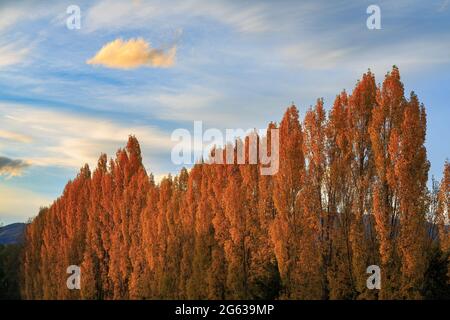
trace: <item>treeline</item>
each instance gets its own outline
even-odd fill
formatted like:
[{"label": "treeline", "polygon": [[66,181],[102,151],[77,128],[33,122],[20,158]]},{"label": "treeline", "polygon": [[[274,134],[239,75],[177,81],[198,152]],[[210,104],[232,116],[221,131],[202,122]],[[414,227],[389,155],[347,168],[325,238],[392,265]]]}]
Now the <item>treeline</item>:
[{"label": "treeline", "polygon": [[[74,180],[68,183],[62,195],[48,208],[43,209],[27,228],[21,273],[22,297],[28,299],[305,299],[401,299],[448,298],[450,241],[448,232],[450,180],[450,165],[446,162],[443,181],[427,190],[429,164],[425,150],[426,118],[425,109],[413,92],[406,99],[398,70],[395,66],[378,87],[371,71],[363,75],[350,95],[343,91],[337,96],[328,115],[321,99],[309,109],[302,122],[295,106],[288,107],[280,124],[270,123],[268,129],[278,128],[280,137],[280,160],[278,173],[272,176],[259,175],[259,164],[215,164],[199,163],[189,170],[184,169],[175,177],[167,176],[158,185],[143,167],[140,148],[137,139],[130,136],[126,148],[118,151],[115,159],[108,160],[104,154],[93,172],[85,165]],[[81,266],[81,290],[68,290],[66,268],[71,265]],[[366,268],[377,264],[381,269],[381,290],[368,290]],[[248,138],[243,143],[248,157]]]},{"label": "treeline", "polygon": [[20,257],[22,250],[22,246],[19,244],[14,244],[4,245],[0,244],[0,300],[15,299],[20,299],[21,296],[20,291],[19,283]]}]

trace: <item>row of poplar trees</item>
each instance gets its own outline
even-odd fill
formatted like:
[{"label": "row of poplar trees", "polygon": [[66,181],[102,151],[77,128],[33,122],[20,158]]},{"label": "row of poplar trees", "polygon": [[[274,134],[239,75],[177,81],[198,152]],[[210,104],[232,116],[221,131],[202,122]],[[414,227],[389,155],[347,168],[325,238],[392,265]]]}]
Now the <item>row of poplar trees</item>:
[{"label": "row of poplar trees", "polygon": [[[279,128],[280,156],[279,171],[273,176],[260,175],[259,164],[215,164],[199,163],[189,170],[184,169],[175,177],[168,176],[157,185],[142,164],[140,147],[135,137],[130,137],[126,148],[118,151],[115,159],[108,160],[105,154],[100,157],[97,168],[92,173],[87,165],[67,185],[62,195],[48,208],[44,208],[27,228],[21,273],[22,297],[29,299],[288,299],[417,299],[429,297],[434,287],[449,288],[448,255],[450,248],[448,229],[450,178],[450,165],[446,163],[442,183],[433,183],[433,190],[427,190],[429,164],[425,150],[426,118],[425,109],[413,92],[406,99],[398,70],[395,66],[386,76],[382,85],[377,86],[372,72],[365,73],[350,95],[344,91],[337,96],[328,115],[320,98],[307,112],[302,122],[295,106],[288,107],[280,124],[270,123],[268,129]],[[81,266],[81,290],[69,290],[66,285],[69,265]],[[366,268],[377,264],[381,269],[381,289],[368,289]],[[248,139],[243,142],[248,155]]]}]

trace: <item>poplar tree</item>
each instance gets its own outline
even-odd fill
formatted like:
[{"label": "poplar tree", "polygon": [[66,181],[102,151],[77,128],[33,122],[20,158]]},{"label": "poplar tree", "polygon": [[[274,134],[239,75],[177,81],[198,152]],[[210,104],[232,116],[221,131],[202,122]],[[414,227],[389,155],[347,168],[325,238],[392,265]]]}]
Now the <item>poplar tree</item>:
[{"label": "poplar tree", "polygon": [[279,169],[274,178],[273,195],[274,205],[277,213],[270,228],[270,234],[278,264],[281,279],[283,288],[283,297],[290,298],[295,298],[299,296],[295,292],[298,288],[298,282],[294,275],[295,270],[297,266],[300,247],[300,229],[301,219],[298,208],[298,195],[304,180],[303,134],[299,121],[299,115],[296,107],[292,105],[286,111],[280,124],[279,131]]},{"label": "poplar tree", "polygon": [[377,104],[372,112],[372,120],[369,127],[369,131],[373,150],[374,164],[376,170],[373,193],[373,211],[380,248],[381,266],[383,278],[383,285],[380,291],[381,298],[386,299],[399,298],[400,281],[401,277],[400,270],[400,261],[398,245],[400,217],[399,202],[399,194],[394,173],[395,163],[389,152],[389,147],[392,133],[396,127],[400,131],[406,102],[398,68],[394,66],[391,72],[387,74],[381,88],[377,94]]}]

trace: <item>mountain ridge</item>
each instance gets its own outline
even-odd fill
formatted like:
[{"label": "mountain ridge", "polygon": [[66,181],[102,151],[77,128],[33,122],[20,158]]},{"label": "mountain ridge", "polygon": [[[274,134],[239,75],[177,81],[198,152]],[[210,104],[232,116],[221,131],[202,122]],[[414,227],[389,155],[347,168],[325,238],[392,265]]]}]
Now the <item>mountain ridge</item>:
[{"label": "mountain ridge", "polygon": [[14,244],[22,242],[26,224],[24,223],[14,223],[1,227],[0,228],[0,245],[10,244]]}]

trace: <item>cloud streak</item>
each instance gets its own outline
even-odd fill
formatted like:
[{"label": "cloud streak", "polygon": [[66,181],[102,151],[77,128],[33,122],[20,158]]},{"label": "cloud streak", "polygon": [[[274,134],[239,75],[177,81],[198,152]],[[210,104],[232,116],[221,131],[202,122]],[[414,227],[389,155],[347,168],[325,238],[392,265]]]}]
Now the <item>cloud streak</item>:
[{"label": "cloud streak", "polygon": [[0,176],[5,176],[8,178],[16,176],[20,176],[25,168],[26,168],[30,165],[27,162],[19,159],[11,159],[6,157],[0,156]]},{"label": "cloud streak", "polygon": [[358,46],[354,45],[343,48],[328,46],[318,42],[311,45],[301,44],[288,45],[281,50],[286,63],[291,67],[298,67],[304,70],[338,70],[339,68],[345,70],[356,70],[358,74],[368,68],[380,75],[387,70],[394,64],[408,71],[413,71],[422,70],[427,67],[446,64],[450,63],[450,57],[447,53],[450,49],[449,35],[442,35],[438,37],[419,38],[407,41],[398,41],[387,46],[380,47],[374,46]]},{"label": "cloud streak", "polygon": [[206,19],[219,22],[236,30],[244,34],[260,33],[280,27],[280,23],[272,23],[270,13],[273,12],[273,8],[259,2],[251,5],[241,4],[239,2],[227,1],[208,1],[196,0],[184,1],[174,0],[170,2],[157,0],[151,1],[133,2],[133,3],[116,0],[103,0],[90,7],[86,15],[86,32],[92,32],[102,30],[120,30],[132,28],[149,28],[149,21],[165,21],[170,20],[172,25],[181,25],[192,22],[199,19]]},{"label": "cloud streak", "polygon": [[152,155],[168,152],[171,147],[170,134],[149,125],[137,125],[88,116],[71,112],[65,112],[42,108],[38,110],[26,105],[8,104],[0,103],[0,114],[6,114],[5,118],[0,117],[0,127],[6,128],[11,132],[21,132],[21,136],[33,136],[33,144],[26,149],[16,144],[10,143],[5,146],[10,154],[15,154],[20,157],[28,159],[31,164],[38,166],[53,166],[73,168],[80,168],[85,162],[94,167],[101,152],[113,155],[118,148],[125,145],[128,135],[133,134],[139,139],[143,152],[147,152],[146,159],[153,159]]},{"label": "cloud streak", "polygon": [[28,143],[32,141],[32,138],[29,136],[25,135],[10,131],[2,130],[0,130],[0,139],[6,139],[12,141],[24,143]]},{"label": "cloud streak", "polygon": [[26,58],[30,51],[30,48],[21,44],[17,42],[13,42],[11,43],[0,43],[0,68],[3,67],[12,65],[20,63]]},{"label": "cloud streak", "polygon": [[101,65],[109,68],[124,69],[131,69],[141,67],[169,67],[174,66],[177,47],[173,46],[166,51],[160,49],[152,48],[151,45],[142,38],[132,39],[125,41],[119,38],[107,44],[100,49],[95,56],[87,61],[87,64],[96,65]]}]

